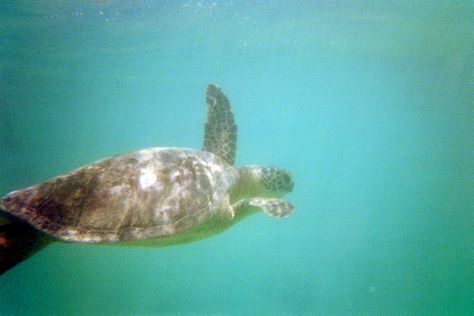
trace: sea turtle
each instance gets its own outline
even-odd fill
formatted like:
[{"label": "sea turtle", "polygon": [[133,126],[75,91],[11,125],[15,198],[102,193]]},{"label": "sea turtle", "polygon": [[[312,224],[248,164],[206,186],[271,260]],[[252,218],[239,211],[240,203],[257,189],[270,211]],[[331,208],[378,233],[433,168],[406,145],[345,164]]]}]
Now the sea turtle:
[{"label": "sea turtle", "polygon": [[278,168],[254,165],[241,167],[233,167],[236,149],[237,129],[228,99],[216,84],[209,84],[206,92],[207,114],[203,150],[180,148],[149,148],[101,160],[37,185],[9,193],[0,202],[0,275],[53,241],[92,243],[113,243],[133,245],[164,246],[194,241],[219,233],[245,217],[261,210],[272,217],[283,218],[293,212],[293,205],[279,197],[293,190],[293,181],[289,172]]}]

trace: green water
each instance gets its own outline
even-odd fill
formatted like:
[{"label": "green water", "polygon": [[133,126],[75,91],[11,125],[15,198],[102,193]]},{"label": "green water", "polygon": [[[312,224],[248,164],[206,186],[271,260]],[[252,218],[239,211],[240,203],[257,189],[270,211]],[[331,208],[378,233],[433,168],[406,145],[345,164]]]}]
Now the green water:
[{"label": "green water", "polygon": [[465,1],[136,1],[0,1],[0,194],[43,181],[87,163],[122,152],[154,146],[201,147],[205,115],[204,90],[208,82],[218,82],[232,102],[239,129],[237,164],[271,164],[292,170],[296,189],[287,197],[297,206],[294,215],[279,221],[259,213],[216,237],[192,244],[160,249],[54,244],[0,277],[0,315],[64,314],[263,315],[474,315],[474,3]]}]

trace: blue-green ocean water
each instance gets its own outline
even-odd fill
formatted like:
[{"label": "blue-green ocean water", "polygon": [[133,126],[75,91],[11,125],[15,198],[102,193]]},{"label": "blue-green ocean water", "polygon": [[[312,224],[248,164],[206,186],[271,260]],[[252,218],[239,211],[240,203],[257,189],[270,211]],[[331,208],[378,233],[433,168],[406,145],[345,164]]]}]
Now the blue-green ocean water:
[{"label": "blue-green ocean water", "polygon": [[41,182],[95,160],[132,150],[157,146],[201,147],[205,116],[204,91],[207,82],[218,82],[230,98],[239,127],[237,164],[271,164],[292,170],[296,188],[288,197],[297,208],[291,217],[279,221],[258,213],[210,240],[160,249],[54,243],[0,278],[0,315],[36,314],[237,315],[474,315],[474,4],[468,1],[136,1],[0,1],[0,194]]}]

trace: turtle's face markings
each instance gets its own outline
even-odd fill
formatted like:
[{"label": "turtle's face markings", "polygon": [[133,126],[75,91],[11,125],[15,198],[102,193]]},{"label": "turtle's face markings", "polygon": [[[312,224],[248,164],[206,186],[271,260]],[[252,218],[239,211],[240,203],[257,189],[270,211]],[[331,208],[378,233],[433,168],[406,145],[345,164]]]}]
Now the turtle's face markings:
[{"label": "turtle's face markings", "polygon": [[286,170],[278,168],[272,167],[261,167],[260,174],[261,181],[264,187],[273,195],[280,196],[287,193],[292,191],[294,186],[294,182],[293,182],[291,174]]}]

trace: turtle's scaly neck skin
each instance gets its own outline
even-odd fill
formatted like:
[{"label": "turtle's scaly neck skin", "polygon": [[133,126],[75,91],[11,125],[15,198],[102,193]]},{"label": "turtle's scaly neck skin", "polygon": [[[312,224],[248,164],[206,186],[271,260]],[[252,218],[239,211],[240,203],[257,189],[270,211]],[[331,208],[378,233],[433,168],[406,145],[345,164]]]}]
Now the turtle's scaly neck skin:
[{"label": "turtle's scaly neck skin", "polygon": [[230,193],[230,203],[234,204],[243,199],[249,198],[251,197],[260,196],[260,191],[263,191],[259,184],[259,167],[246,166],[238,168],[239,174],[239,179],[232,189]]}]

